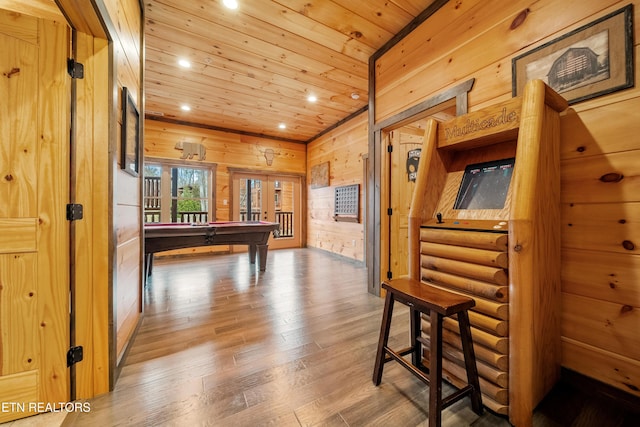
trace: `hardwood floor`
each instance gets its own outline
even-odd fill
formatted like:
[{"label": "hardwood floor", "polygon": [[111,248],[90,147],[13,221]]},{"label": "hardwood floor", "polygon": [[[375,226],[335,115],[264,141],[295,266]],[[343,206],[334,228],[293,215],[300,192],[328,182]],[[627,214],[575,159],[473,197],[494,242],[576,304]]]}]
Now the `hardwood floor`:
[{"label": "hardwood floor", "polygon": [[[90,401],[92,411],[68,416],[65,425],[90,426],[377,426],[404,426],[427,425],[428,388],[396,363],[386,364],[381,386],[374,387],[371,378],[384,301],[366,292],[366,271],[362,264],[315,249],[269,251],[267,271],[259,273],[248,262],[245,254],[157,261],[145,294],[145,316],[114,391]],[[583,410],[579,395],[567,391],[535,414],[535,426],[627,426],[631,419],[602,405],[588,413]],[[508,421],[487,411],[480,417],[472,412],[466,397],[443,412],[443,426],[509,426]],[[399,304],[394,313],[390,345],[405,346],[408,338],[408,311]],[[575,413],[562,406],[567,401],[580,409]],[[445,385],[444,394],[453,390]]]}]

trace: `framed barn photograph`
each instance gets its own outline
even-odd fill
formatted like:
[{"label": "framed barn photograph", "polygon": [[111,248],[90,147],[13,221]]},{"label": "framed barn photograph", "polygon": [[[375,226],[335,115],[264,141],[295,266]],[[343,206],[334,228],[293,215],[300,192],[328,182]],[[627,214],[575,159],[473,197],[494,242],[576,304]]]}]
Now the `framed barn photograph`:
[{"label": "framed barn photograph", "polygon": [[527,81],[535,79],[541,79],[572,104],[634,86],[633,57],[633,13],[631,4],[627,6],[521,55],[512,60],[512,95],[517,96],[521,94]]},{"label": "framed barn photograph", "polygon": [[127,88],[123,86],[122,93],[122,117],[121,140],[121,168],[128,173],[134,176],[138,176],[140,172],[140,120],[139,113],[131,94]]}]

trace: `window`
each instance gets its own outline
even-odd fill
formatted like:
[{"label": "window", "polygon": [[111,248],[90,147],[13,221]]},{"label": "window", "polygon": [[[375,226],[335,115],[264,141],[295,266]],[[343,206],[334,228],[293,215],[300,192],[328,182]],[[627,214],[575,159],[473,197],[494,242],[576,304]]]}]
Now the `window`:
[{"label": "window", "polygon": [[155,223],[160,222],[161,214],[161,188],[160,184],[162,168],[158,165],[144,165],[144,205],[145,223]]},{"label": "window", "polygon": [[145,223],[161,222],[172,223],[202,223],[214,220],[211,209],[213,202],[213,179],[215,168],[209,168],[180,166],[158,163],[146,163],[144,167],[144,213]]}]

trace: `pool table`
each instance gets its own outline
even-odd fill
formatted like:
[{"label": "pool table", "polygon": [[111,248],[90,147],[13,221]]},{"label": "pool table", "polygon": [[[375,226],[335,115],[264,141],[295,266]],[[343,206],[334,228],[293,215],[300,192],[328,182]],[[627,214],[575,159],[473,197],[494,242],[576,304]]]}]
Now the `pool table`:
[{"label": "pool table", "polygon": [[203,224],[175,223],[159,223],[145,224],[144,228],[145,240],[145,255],[147,274],[151,273],[153,253],[176,249],[215,245],[249,245],[249,259],[251,264],[255,264],[256,252],[258,253],[260,270],[265,272],[269,237],[271,233],[279,228],[279,223],[256,221],[242,222],[231,221],[227,222],[212,222]]}]

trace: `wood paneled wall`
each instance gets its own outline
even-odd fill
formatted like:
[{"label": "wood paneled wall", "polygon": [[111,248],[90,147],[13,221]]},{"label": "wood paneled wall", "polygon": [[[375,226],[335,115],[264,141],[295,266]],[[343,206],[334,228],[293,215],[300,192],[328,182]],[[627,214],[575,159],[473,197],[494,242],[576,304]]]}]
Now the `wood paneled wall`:
[{"label": "wood paneled wall", "polygon": [[[145,143],[144,154],[145,158],[164,159],[177,163],[196,166],[216,164],[215,191],[215,207],[214,218],[221,221],[230,220],[230,205],[231,201],[229,168],[250,170],[259,173],[287,173],[304,175],[306,162],[306,145],[297,143],[286,142],[246,135],[188,126],[153,120],[145,120]],[[181,160],[182,151],[175,148],[177,142],[185,142],[202,144],[206,150],[206,160],[201,162],[196,155],[192,160]],[[266,149],[272,149],[274,153],[273,163],[268,167],[264,154]],[[187,252],[195,252],[199,248],[191,248]],[[216,246],[211,248],[207,250],[215,250]]]},{"label": "wood paneled wall", "polygon": [[[640,89],[638,85],[638,43],[640,31],[640,10],[634,4],[636,87],[573,105],[561,118],[562,134],[561,176],[562,206],[562,304],[563,366],[640,396],[640,337],[637,332],[640,321],[640,284],[637,273],[640,262],[640,236],[637,229],[640,218],[640,187],[636,178],[640,172],[640,122],[637,112],[640,108]],[[376,62],[375,118],[377,123],[466,79],[476,78],[474,88],[469,94],[469,110],[473,111],[511,97],[511,59],[516,56],[627,5],[628,1],[602,0],[564,1],[543,0],[533,3],[529,1],[493,2],[474,0],[465,2],[451,1]],[[516,19],[523,10],[527,18],[517,26]],[[617,174],[613,180],[601,179],[605,174]],[[309,204],[313,207],[315,192],[311,191]],[[322,144],[313,147],[320,151]],[[354,174],[361,168],[353,167]]]},{"label": "wood paneled wall", "polygon": [[[363,154],[368,152],[368,118],[365,112],[336,129],[322,136],[308,145],[307,164],[307,176],[311,176],[311,168],[317,165],[329,161],[329,187],[308,188],[307,215],[307,246],[319,248],[357,260],[364,261],[364,195],[365,183]],[[336,222],[333,217],[335,204],[334,197],[335,187],[353,184],[360,184],[360,217],[358,223],[350,222]]]},{"label": "wood paneled wall", "polygon": [[122,108],[122,87],[128,88],[141,114],[144,110],[141,93],[142,81],[141,73],[142,67],[142,12],[139,0],[105,0],[105,4],[116,31],[113,43],[115,78],[117,82],[116,118],[118,123],[116,133],[117,138],[116,151],[117,167],[113,174],[113,215],[115,262],[113,299],[114,309],[114,321],[116,329],[116,357],[119,362],[124,353],[141,316],[142,308],[142,290],[141,219],[142,215],[141,194],[141,177],[135,177],[123,171],[120,164]]},{"label": "wood paneled wall", "polygon": [[83,362],[76,365],[76,398],[88,398],[109,391],[109,290],[111,286],[110,262],[110,218],[111,206],[109,177],[112,157],[110,150],[108,105],[111,92],[108,87],[109,49],[107,40],[82,33],[77,33],[76,60],[84,65],[84,79],[77,80],[75,168],[75,203],[83,204],[84,214],[82,221],[75,221],[75,262],[76,320],[75,325],[76,343],[83,346],[84,357]]}]

